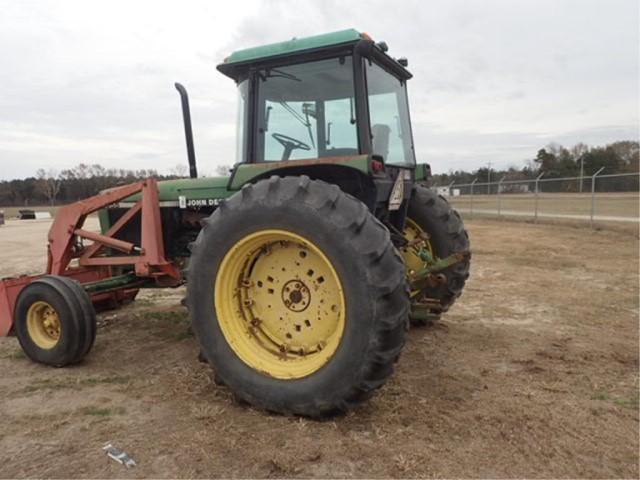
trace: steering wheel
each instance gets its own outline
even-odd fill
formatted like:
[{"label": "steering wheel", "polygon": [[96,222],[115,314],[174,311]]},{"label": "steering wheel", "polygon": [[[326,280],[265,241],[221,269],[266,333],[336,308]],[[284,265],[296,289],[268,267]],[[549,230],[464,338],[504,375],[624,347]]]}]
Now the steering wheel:
[{"label": "steering wheel", "polygon": [[283,134],[277,133],[273,133],[272,137],[282,145],[284,149],[282,160],[289,160],[291,153],[294,149],[300,149],[306,151],[311,150],[311,147],[307,144],[301,141]]}]

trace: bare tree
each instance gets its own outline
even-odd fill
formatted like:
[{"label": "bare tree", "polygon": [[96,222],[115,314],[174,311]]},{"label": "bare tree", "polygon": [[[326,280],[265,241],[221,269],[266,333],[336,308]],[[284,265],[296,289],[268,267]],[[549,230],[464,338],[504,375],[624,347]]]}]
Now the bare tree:
[{"label": "bare tree", "polygon": [[582,155],[586,154],[589,150],[589,146],[581,142],[579,142],[569,149],[573,157],[576,161],[578,161]]},{"label": "bare tree", "polygon": [[215,171],[216,175],[223,176],[228,176],[232,167],[228,165],[218,165],[215,167]]},{"label": "bare tree", "polygon": [[183,178],[187,176],[188,168],[185,164],[178,164],[176,165],[170,169],[170,174],[178,177]]},{"label": "bare tree", "polygon": [[37,188],[48,200],[51,206],[53,206],[61,187],[61,178],[57,171],[53,169],[46,171],[40,168],[37,172],[38,185]]}]

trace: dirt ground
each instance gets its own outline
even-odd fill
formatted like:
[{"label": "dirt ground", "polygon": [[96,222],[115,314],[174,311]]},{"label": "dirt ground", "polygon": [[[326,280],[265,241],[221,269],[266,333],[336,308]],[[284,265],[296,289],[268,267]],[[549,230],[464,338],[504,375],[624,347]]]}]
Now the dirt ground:
[{"label": "dirt ground", "polygon": [[[462,298],[436,326],[412,329],[394,378],[368,403],[349,415],[322,422],[272,415],[238,404],[224,386],[215,386],[210,368],[196,360],[198,346],[187,330],[187,313],[179,306],[182,290],[146,292],[125,309],[100,315],[97,343],[89,357],[77,368],[53,369],[34,364],[23,357],[15,337],[0,340],[0,477],[452,477],[639,478],[638,461],[638,323],[638,235],[570,227],[478,220],[467,222],[473,248],[472,275]],[[38,270],[43,263],[46,221],[22,227],[0,227],[0,276]],[[101,448],[108,441],[130,453],[139,465],[129,470],[107,458]]]}]

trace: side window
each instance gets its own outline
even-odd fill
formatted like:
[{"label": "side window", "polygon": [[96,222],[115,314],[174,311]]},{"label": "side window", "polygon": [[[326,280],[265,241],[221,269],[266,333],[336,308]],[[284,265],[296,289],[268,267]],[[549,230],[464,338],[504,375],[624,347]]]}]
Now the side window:
[{"label": "side window", "polygon": [[381,93],[383,94],[371,95],[369,98],[370,118],[373,148],[374,153],[382,156],[386,162],[391,164],[404,161],[404,155],[401,138],[401,132],[399,131],[398,112],[395,93]]},{"label": "side window", "polygon": [[326,140],[326,155],[331,156],[333,150],[340,150],[339,154],[344,154],[345,150],[354,150],[356,154],[358,150],[358,144],[355,111],[355,106],[352,98],[342,98],[344,99],[329,100],[325,102]]},{"label": "side window", "polygon": [[373,152],[383,157],[386,163],[396,165],[415,165],[406,91],[406,85],[397,78],[390,74],[374,63],[369,63],[367,70],[367,83],[369,95],[369,112]]}]

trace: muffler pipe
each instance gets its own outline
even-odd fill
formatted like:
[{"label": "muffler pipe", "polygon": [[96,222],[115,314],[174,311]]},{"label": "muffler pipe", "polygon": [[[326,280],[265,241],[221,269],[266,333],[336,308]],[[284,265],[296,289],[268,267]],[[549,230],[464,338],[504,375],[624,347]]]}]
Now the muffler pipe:
[{"label": "muffler pipe", "polygon": [[181,99],[183,117],[189,167],[190,178],[198,178],[194,147],[189,103],[187,91],[183,85],[176,82],[174,85],[180,95]]}]

